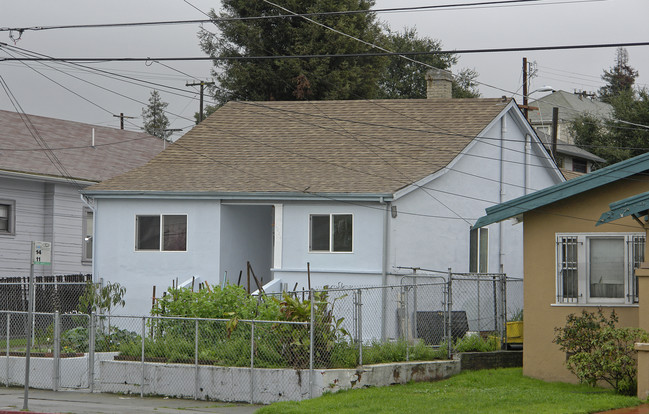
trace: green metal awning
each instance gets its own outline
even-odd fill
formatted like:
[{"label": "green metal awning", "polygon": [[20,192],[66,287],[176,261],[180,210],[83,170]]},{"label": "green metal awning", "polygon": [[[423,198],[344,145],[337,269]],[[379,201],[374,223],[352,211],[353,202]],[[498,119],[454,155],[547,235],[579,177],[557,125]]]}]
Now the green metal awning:
[{"label": "green metal awning", "polygon": [[597,222],[596,226],[610,222],[630,215],[642,224],[640,221],[640,217],[646,216],[649,211],[649,192],[645,192],[625,199],[614,202],[609,205],[610,209],[609,211],[603,213]]}]

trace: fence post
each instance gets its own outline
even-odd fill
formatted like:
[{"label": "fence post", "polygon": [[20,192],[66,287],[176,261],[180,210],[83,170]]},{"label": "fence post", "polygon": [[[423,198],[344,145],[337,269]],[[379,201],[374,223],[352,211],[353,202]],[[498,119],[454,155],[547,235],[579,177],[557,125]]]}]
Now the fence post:
[{"label": "fence post", "polygon": [[142,341],[141,346],[141,387],[140,385],[141,391],[140,393],[141,399],[144,395],[145,369],[145,347],[146,325],[146,317],[142,317],[141,332]]},{"label": "fence post", "polygon": [[418,338],[417,315],[417,295],[418,291],[417,282],[417,276],[414,277],[413,298],[413,316],[412,320],[413,326],[413,338]]},{"label": "fence post", "polygon": [[406,287],[404,291],[404,300],[405,332],[406,336],[405,340],[406,348],[406,362],[409,362],[409,358],[410,332],[409,309],[409,303],[408,299],[410,288]]},{"label": "fence post", "polygon": [[310,344],[309,367],[309,397],[313,399],[313,391],[314,369],[314,342],[315,334],[314,329],[315,317],[314,294],[313,289],[310,289],[309,296],[310,294]]},{"label": "fence post", "polygon": [[448,311],[447,319],[448,323],[447,328],[447,356],[450,360],[452,353],[453,344],[452,325],[452,273],[451,268],[448,268],[448,281],[447,313]]},{"label": "fence post", "polygon": [[53,391],[58,391],[60,378],[60,315],[58,310],[54,312],[53,350]]},{"label": "fence post", "polygon": [[89,336],[88,359],[88,380],[90,392],[94,392],[95,361],[96,335],[96,315],[93,311],[89,316]]},{"label": "fence post", "polygon": [[195,394],[194,399],[197,400],[199,392],[199,366],[198,351],[199,329],[199,321],[197,318],[195,321]]},{"label": "fence post", "polygon": [[255,321],[252,321],[251,326],[251,352],[250,359],[251,363],[250,370],[250,404],[254,404],[254,342]]},{"label": "fence post", "polygon": [[[362,298],[362,290],[358,289],[358,322],[359,356],[359,365],[362,366],[363,364],[363,350],[362,329],[362,305],[363,307]],[[384,289],[386,288],[381,288]]]},{"label": "fence post", "polygon": [[7,316],[6,339],[6,385],[7,389],[9,387],[10,375],[10,363],[9,365],[10,357],[10,333],[11,315],[8,311]]},{"label": "fence post", "polygon": [[501,338],[501,343],[503,335],[506,339],[507,312],[507,279],[506,274],[502,273],[500,274],[501,281],[501,293],[502,297],[501,302],[502,310],[501,315],[502,313],[501,323],[502,321]]}]

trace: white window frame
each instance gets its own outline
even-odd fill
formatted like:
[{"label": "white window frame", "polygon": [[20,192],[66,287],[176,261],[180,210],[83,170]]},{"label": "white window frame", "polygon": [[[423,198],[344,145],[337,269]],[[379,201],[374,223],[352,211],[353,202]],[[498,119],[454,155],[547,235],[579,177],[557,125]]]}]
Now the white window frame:
[{"label": "white window frame", "polygon": [[[348,254],[354,252],[354,215],[351,213],[314,213],[309,215],[308,229],[308,249],[309,253],[327,253]],[[334,250],[334,216],[351,216],[351,250],[347,251],[338,251]],[[314,250],[312,247],[312,218],[315,216],[329,216],[329,250]]]},{"label": "white window frame", "polygon": [[[82,246],[81,259],[82,263],[91,263],[92,261],[93,249],[92,245],[94,242],[94,211],[88,207],[84,207],[82,211]],[[89,235],[88,228],[88,216],[90,215],[92,230]]]},{"label": "white window frame", "polygon": [[[166,213],[164,214],[135,214],[135,221],[134,248],[136,252],[166,252],[170,253],[177,252],[186,252],[188,249],[188,239],[187,234],[189,225],[187,213]],[[185,216],[185,249],[181,250],[164,250],[164,216]],[[138,248],[138,239],[139,227],[138,218],[141,217],[159,217],[159,242],[157,249],[142,249]]]},{"label": "white window frame", "polygon": [[16,211],[15,206],[15,200],[0,199],[0,205],[7,207],[7,226],[8,228],[5,232],[4,230],[0,231],[0,236],[15,236],[16,232],[15,231]]},{"label": "white window frame", "polygon": [[[556,233],[555,263],[556,267],[555,288],[557,304],[572,304],[577,305],[592,304],[596,305],[627,304],[637,303],[637,282],[635,276],[635,269],[643,259],[644,253],[645,233],[601,232],[603,233]],[[597,238],[602,239],[613,239],[620,238],[624,240],[624,276],[623,298],[591,297],[590,286],[590,241]],[[564,260],[564,249],[574,247],[577,256],[576,262],[570,263]],[[570,286],[570,292],[564,292],[564,277],[576,271],[576,279]]]}]

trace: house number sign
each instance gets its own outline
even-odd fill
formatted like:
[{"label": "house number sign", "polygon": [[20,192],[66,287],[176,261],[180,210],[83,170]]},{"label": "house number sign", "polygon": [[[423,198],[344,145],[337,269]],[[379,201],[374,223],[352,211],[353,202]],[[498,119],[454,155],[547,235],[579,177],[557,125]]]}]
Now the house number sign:
[{"label": "house number sign", "polygon": [[51,265],[51,242],[37,241],[32,241],[32,261],[34,265]]}]

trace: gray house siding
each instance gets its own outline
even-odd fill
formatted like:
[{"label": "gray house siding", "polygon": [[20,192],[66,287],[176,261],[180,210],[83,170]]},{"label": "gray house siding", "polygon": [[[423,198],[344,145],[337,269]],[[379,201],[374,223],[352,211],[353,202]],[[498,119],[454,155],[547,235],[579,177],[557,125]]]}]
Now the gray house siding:
[{"label": "gray house siding", "polygon": [[0,177],[0,199],[14,201],[15,231],[14,235],[0,235],[0,276],[28,276],[30,269],[30,257],[31,241],[51,241],[53,246],[52,259],[53,266],[36,266],[35,275],[91,273],[91,264],[81,264],[82,223],[81,219],[84,205],[79,197],[77,189],[66,183],[46,183],[42,181],[7,177]]}]

